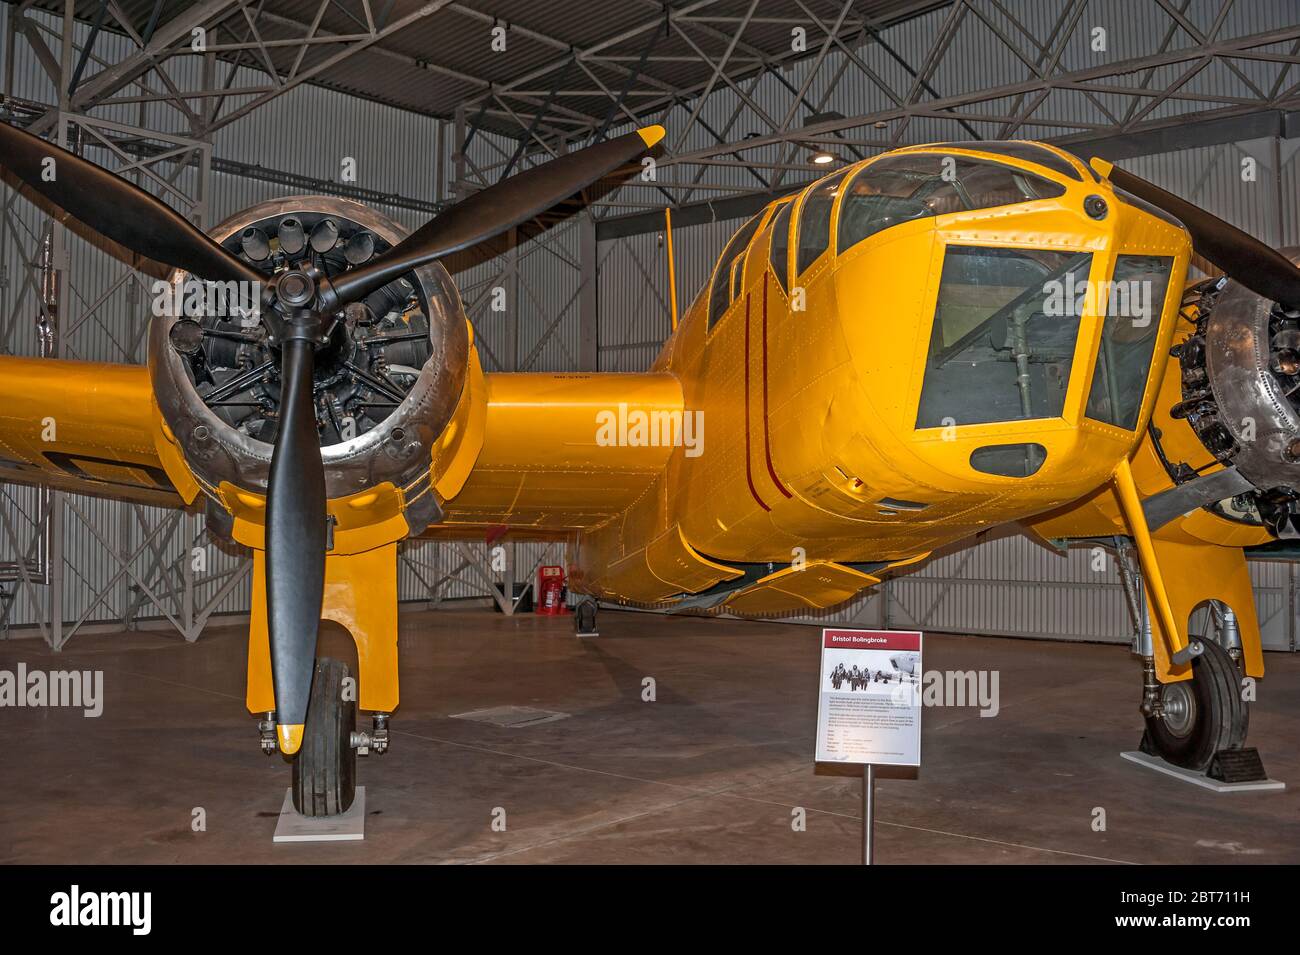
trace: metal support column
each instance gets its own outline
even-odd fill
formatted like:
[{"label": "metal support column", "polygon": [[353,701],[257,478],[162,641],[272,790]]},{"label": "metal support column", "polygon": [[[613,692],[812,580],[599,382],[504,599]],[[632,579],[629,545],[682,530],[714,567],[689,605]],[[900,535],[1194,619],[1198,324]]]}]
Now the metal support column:
[{"label": "metal support column", "polygon": [[581,270],[579,300],[579,340],[578,371],[598,371],[599,338],[598,251],[595,221],[590,211],[580,215],[577,227],[579,231],[579,262]]}]

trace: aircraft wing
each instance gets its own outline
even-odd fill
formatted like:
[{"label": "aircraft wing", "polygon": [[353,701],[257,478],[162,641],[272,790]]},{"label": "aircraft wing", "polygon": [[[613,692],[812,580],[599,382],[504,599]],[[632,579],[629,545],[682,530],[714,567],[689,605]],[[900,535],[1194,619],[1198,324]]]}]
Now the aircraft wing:
[{"label": "aircraft wing", "polygon": [[626,514],[630,506],[652,495],[673,450],[673,427],[680,427],[684,399],[678,379],[668,374],[584,374],[502,373],[486,375],[488,392],[482,449],[463,487],[447,504],[444,521],[430,529],[427,536],[481,536],[496,529],[507,529],[518,537],[559,539],[578,529],[594,529]]},{"label": "aircraft wing", "polygon": [[141,366],[36,358],[0,356],[0,480],[155,506],[179,507],[185,504],[165,472],[156,445],[157,428],[148,368]]}]

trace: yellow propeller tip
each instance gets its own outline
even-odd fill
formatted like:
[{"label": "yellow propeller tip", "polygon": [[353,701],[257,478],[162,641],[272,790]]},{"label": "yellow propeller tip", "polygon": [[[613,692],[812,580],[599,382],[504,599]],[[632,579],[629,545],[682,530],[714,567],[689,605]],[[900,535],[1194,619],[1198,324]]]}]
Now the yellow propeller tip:
[{"label": "yellow propeller tip", "polygon": [[277,728],[280,750],[286,755],[293,755],[300,749],[304,732],[304,724],[285,725],[280,723]]},{"label": "yellow propeller tip", "polygon": [[647,147],[652,147],[662,140],[666,134],[665,128],[661,125],[656,124],[642,128],[637,131],[640,136]]},{"label": "yellow propeller tip", "polygon": [[1113,164],[1098,157],[1093,157],[1089,162],[1090,167],[1100,176],[1104,179],[1109,179]]}]

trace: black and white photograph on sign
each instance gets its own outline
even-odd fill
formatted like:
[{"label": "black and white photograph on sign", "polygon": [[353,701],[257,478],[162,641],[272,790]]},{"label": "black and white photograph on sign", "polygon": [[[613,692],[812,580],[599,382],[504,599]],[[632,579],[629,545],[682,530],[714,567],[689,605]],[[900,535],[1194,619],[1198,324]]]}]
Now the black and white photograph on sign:
[{"label": "black and white photograph on sign", "polygon": [[910,631],[899,632],[839,629],[823,630],[816,750],[817,761],[857,764],[916,766],[920,765],[921,686],[921,633]]},{"label": "black and white photograph on sign", "polygon": [[829,683],[833,690],[850,692],[875,688],[877,692],[890,686],[896,687],[911,684],[919,684],[919,653],[904,651],[866,651],[855,653],[844,653],[828,652],[823,660],[824,683]]}]

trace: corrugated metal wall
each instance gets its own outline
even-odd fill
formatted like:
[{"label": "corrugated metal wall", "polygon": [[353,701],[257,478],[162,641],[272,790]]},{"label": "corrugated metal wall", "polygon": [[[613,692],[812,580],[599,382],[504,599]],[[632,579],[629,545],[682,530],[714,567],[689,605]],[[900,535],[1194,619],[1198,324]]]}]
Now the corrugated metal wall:
[{"label": "corrugated metal wall", "polygon": [[[888,589],[889,619],[896,624],[979,633],[1011,633],[1067,639],[1128,639],[1130,628],[1113,566],[1100,575],[1091,571],[1087,551],[1060,556],[1019,537],[987,542],[935,561]],[[215,156],[337,181],[344,156],[356,159],[360,186],[432,200],[448,197],[459,145],[447,124],[438,156],[438,121],[303,85],[217,133]],[[579,228],[571,225],[459,278],[487,369],[567,370],[578,366]],[[1125,166],[1199,202],[1271,242],[1300,243],[1298,141],[1261,140],[1127,160]],[[191,516],[169,534],[169,513],[74,497],[65,513],[65,617],[114,621],[137,598],[108,552],[144,552],[131,563],[137,574],[158,558],[175,588],[202,521]],[[666,258],[661,233],[602,242],[598,248],[599,369],[638,371],[650,364],[669,328]],[[112,361],[139,361],[145,290],[128,280],[110,292],[125,268],[74,238],[64,327],[69,356]],[[36,307],[25,261],[41,218],[19,199],[17,233],[0,232],[0,317],[1,353],[37,354]],[[1165,37],[1167,19],[1151,5],[1094,0],[1087,24],[1108,26],[1108,49],[1097,55],[1083,42],[1068,45],[1062,63],[1073,69],[1147,53]],[[940,96],[1028,78],[1027,67],[1001,50],[985,25],[967,22],[931,83]],[[406,601],[483,594],[483,582],[454,546],[428,543],[404,547],[399,590]],[[679,304],[683,310],[705,283],[714,259],[738,222],[718,222],[675,230]],[[835,51],[809,87],[808,100],[849,116],[886,108],[892,102],[877,86],[859,79],[844,81],[845,58]],[[1292,565],[1259,562],[1252,566],[1268,646],[1282,649],[1294,638],[1286,590]],[[212,173],[208,223],[260,201],[298,191],[249,178]],[[730,141],[762,128],[759,115],[724,87],[705,102],[701,116]],[[806,61],[782,73],[788,86],[769,76],[745,88],[760,110],[779,121],[787,114],[811,67]],[[1293,0],[1237,4],[1220,37],[1259,33],[1294,18]],[[904,60],[920,63],[947,13],[938,11],[889,29],[885,38]],[[50,103],[53,87],[23,43],[17,44],[14,96]],[[216,610],[246,611],[250,595],[241,557],[207,544],[208,572],[244,574]],[[182,133],[184,123],[168,106],[116,107],[110,119]],[[37,513],[35,492],[0,484],[0,517],[20,530]],[[1062,5],[1034,0],[1002,1],[1038,37],[1048,36]],[[743,168],[710,167],[692,200],[707,199],[720,186],[760,186]],[[514,152],[514,141],[479,133],[466,151],[472,165],[499,162]],[[1105,122],[1093,104],[1079,96],[1055,101],[1045,117]],[[1217,69],[1199,74],[1188,88],[1232,96],[1242,91],[1241,79]],[[880,595],[827,615],[826,619],[880,622]],[[892,87],[908,84],[907,68],[876,50],[869,56],[874,70]],[[909,131],[909,141],[956,138],[953,124],[918,120]],[[18,625],[44,616],[20,584],[8,621]],[[545,552],[539,545],[519,546],[513,576],[521,579]],[[129,53],[129,40],[104,34],[96,52],[111,62]],[[181,89],[198,86],[198,59],[169,67]],[[1253,81],[1266,85],[1281,67],[1261,62],[1241,64]],[[377,204],[377,208],[409,228],[423,222],[424,214]],[[681,143],[683,150],[711,147],[717,141],[699,125]],[[1218,0],[1193,0],[1188,14],[1198,23],[1212,17]],[[671,132],[684,127],[694,104],[674,109],[665,122]],[[1054,135],[1055,127],[1039,123],[1018,131],[1024,137]],[[1256,181],[1241,181],[1241,159],[1256,160]],[[225,584],[222,577],[199,590],[201,606]],[[1016,30],[992,4],[986,12],[1009,35]],[[494,311],[492,289],[506,289],[507,311]],[[183,191],[193,191],[195,172],[187,169],[176,180]],[[780,147],[752,154],[757,161],[777,161]],[[661,174],[678,182],[686,171],[672,166]],[[1157,116],[1183,108],[1172,99]],[[1193,42],[1177,33],[1173,48]]]}]

